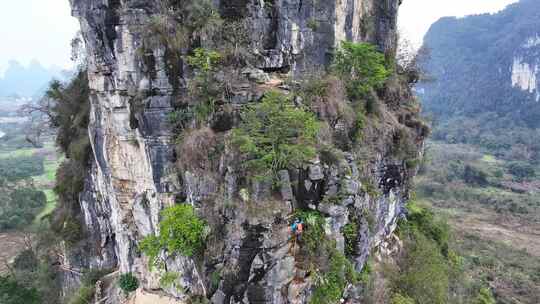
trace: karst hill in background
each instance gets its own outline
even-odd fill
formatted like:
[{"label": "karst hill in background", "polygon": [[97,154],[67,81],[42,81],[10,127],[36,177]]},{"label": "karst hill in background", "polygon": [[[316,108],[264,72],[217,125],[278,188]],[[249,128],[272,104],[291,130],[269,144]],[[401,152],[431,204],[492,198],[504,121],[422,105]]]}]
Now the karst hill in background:
[{"label": "karst hill in background", "polygon": [[60,77],[61,73],[61,69],[57,67],[46,68],[36,60],[32,61],[27,67],[16,61],[10,61],[4,74],[0,76],[0,97],[17,95],[23,97],[30,97],[36,95],[47,86],[51,79]]},{"label": "karst hill in background", "polygon": [[426,71],[436,80],[421,85],[419,89],[426,111],[441,119],[459,116],[475,118],[488,112],[501,118],[505,118],[511,121],[513,125],[525,127],[538,127],[540,123],[539,117],[540,113],[540,0],[522,0],[495,14],[486,14],[470,16],[462,18],[446,17],[433,24],[424,40],[424,46],[431,50],[431,58],[425,63]]}]

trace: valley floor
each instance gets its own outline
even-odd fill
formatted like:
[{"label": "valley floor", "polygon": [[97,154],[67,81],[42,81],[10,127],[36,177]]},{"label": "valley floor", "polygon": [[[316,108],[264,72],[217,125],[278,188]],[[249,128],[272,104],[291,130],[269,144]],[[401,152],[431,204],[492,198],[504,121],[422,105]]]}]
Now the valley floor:
[{"label": "valley floor", "polygon": [[477,283],[492,288],[498,303],[540,303],[540,190],[536,186],[538,177],[532,176],[525,179],[518,178],[510,173],[508,162],[483,153],[477,148],[466,145],[431,142],[428,146],[428,161],[421,169],[422,175],[416,180],[418,199],[421,203],[431,206],[442,216],[447,218],[454,231],[453,247],[463,259],[463,270],[471,288]]},{"label": "valley floor", "polygon": [[[24,217],[21,209],[25,202],[9,201],[13,192],[29,189],[38,192],[43,191],[46,202],[31,212],[31,217],[15,226],[7,227],[3,230],[0,225],[0,275],[8,272],[7,262],[11,261],[23,250],[27,247],[25,239],[31,233],[47,226],[49,222],[43,219],[52,212],[56,205],[56,195],[53,190],[55,182],[56,171],[62,159],[54,144],[54,138],[48,136],[42,148],[32,148],[24,138],[22,127],[13,127],[6,129],[7,137],[0,139],[0,163],[5,160],[4,165],[0,168],[0,191],[3,207],[2,212],[9,212],[15,216]],[[4,176],[12,173],[9,172],[18,172],[16,176]],[[1,181],[4,178],[8,179],[4,182]],[[30,161],[34,165],[28,165]],[[42,169],[38,169],[42,165]]]},{"label": "valley floor", "polygon": [[20,232],[0,232],[0,242],[1,246],[0,251],[0,275],[6,274],[9,270],[8,266],[18,254],[20,252],[27,246],[25,241],[27,234]]}]

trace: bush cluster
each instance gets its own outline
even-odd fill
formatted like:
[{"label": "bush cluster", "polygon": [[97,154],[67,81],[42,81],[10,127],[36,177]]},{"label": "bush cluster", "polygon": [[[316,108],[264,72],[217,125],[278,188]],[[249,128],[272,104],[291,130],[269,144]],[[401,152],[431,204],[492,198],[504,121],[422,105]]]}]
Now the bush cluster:
[{"label": "bush cluster", "polygon": [[60,294],[59,289],[56,270],[51,266],[52,262],[44,252],[47,250],[42,247],[42,235],[35,235],[33,241],[33,249],[26,249],[16,256],[14,263],[10,265],[9,274],[0,275],[0,303],[18,304],[25,303],[33,304],[58,303]]},{"label": "bush cluster", "polygon": [[407,220],[400,222],[399,229],[399,233],[403,232],[406,236],[410,233],[418,232],[427,237],[427,238],[436,242],[439,249],[444,256],[448,256],[450,232],[450,225],[444,220],[436,216],[431,209],[418,205],[416,202],[412,201],[407,204]]},{"label": "bush cluster", "polygon": [[295,218],[301,219],[305,224],[305,229],[299,242],[302,248],[302,254],[306,256],[306,260],[313,271],[314,281],[315,287],[310,299],[310,303],[315,304],[328,304],[338,302],[347,284],[354,284],[358,282],[360,278],[360,274],[355,271],[353,264],[349,261],[345,255],[337,250],[335,240],[331,240],[327,237],[325,232],[326,220],[318,211],[299,211],[295,213]]},{"label": "bush cluster", "polygon": [[536,176],[535,168],[530,164],[526,162],[516,161],[512,162],[510,162],[507,167],[508,171],[514,176],[517,181],[522,181],[527,180],[532,178]]},{"label": "bush cluster", "polygon": [[86,70],[81,70],[76,75],[69,83],[63,83],[59,81],[53,81],[46,92],[45,97],[55,101],[49,110],[50,122],[53,128],[57,130],[56,144],[66,156],[68,158],[84,164],[87,162],[90,150],[90,144],[88,136],[88,127],[90,110],[88,78]]},{"label": "bush cluster", "polygon": [[69,299],[69,304],[84,304],[91,303],[94,299],[96,282],[112,271],[109,269],[90,269],[85,271],[84,272],[81,281],[81,286],[73,293]]},{"label": "bush cluster", "polygon": [[148,256],[151,266],[160,266],[159,253],[165,249],[169,255],[178,254],[188,256],[192,256],[197,253],[200,253],[204,246],[205,237],[208,231],[206,222],[197,216],[193,207],[187,204],[179,204],[162,211],[161,216],[162,218],[159,224],[160,230],[160,234],[156,236],[148,236],[140,242],[139,247],[144,254]]},{"label": "bush cluster", "polygon": [[358,283],[359,275],[355,270],[351,262],[341,253],[335,248],[335,243],[334,246],[327,248],[329,257],[328,266],[324,269],[323,274],[319,275],[315,283],[315,288],[311,296],[310,303],[313,304],[325,304],[338,303],[342,296],[343,292],[347,286],[347,284],[354,284]]},{"label": "bush cluster", "polygon": [[353,256],[356,251],[356,244],[358,240],[358,232],[359,228],[358,223],[354,220],[344,226],[343,229],[343,233],[345,240],[345,252],[347,256]]},{"label": "bush cluster", "polygon": [[316,254],[321,248],[321,240],[324,240],[326,238],[325,231],[325,227],[326,223],[325,219],[319,212],[315,211],[298,211],[295,213],[295,217],[301,220],[305,223],[306,228],[302,235],[302,243],[307,249],[309,253]]},{"label": "bush cluster", "polygon": [[348,41],[344,41],[336,53],[333,66],[335,73],[347,82],[347,90],[350,97],[354,100],[364,99],[372,90],[381,88],[391,73],[387,68],[384,54],[378,51],[374,45],[367,43],[356,43]]},{"label": "bush cluster", "polygon": [[27,288],[18,283],[14,278],[7,276],[0,276],[0,297],[1,303],[6,304],[19,304],[23,303],[28,304],[40,304],[42,303],[37,290],[34,288]]},{"label": "bush cluster", "polygon": [[204,125],[207,121],[208,117],[215,111],[215,105],[216,101],[222,93],[222,86],[220,82],[215,79],[214,75],[222,59],[222,57],[220,53],[202,48],[198,48],[194,50],[193,55],[188,56],[187,61],[190,66],[195,70],[196,74],[189,88],[190,94],[190,98],[195,101],[195,105],[192,110],[197,123]]},{"label": "bush cluster", "polygon": [[95,290],[95,286],[91,285],[81,285],[77,290],[70,298],[68,303],[71,304],[84,304],[91,303],[91,301],[93,301]]},{"label": "bush cluster", "polygon": [[303,163],[316,156],[315,141],[319,125],[313,113],[297,107],[285,96],[276,92],[268,92],[260,103],[248,106],[242,114],[242,122],[240,126],[233,130],[233,141],[242,153],[248,156],[246,167],[252,172],[258,175],[293,167],[300,167]]},{"label": "bush cluster", "polygon": [[134,291],[138,288],[139,284],[139,282],[137,278],[131,273],[125,273],[120,275],[119,281],[118,281],[120,289],[122,289],[126,294],[130,292]]},{"label": "bush cluster", "polygon": [[0,230],[21,228],[30,224],[46,204],[46,196],[42,191],[36,190],[32,187],[21,187],[15,190],[1,189],[2,191],[6,190],[10,191],[5,195],[0,195],[1,200],[0,203]]}]

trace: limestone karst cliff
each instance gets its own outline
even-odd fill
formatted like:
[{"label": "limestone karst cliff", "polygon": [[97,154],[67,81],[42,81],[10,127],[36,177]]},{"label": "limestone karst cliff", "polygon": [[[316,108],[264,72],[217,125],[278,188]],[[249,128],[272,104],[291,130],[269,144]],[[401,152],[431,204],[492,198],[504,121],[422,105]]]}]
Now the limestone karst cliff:
[{"label": "limestone karst cliff", "polygon": [[[87,50],[91,108],[89,128],[92,156],[80,201],[80,210],[85,239],[67,249],[65,264],[82,269],[118,269],[119,273],[133,273],[146,293],[159,294],[179,303],[203,299],[216,303],[308,303],[318,287],[317,277],[326,271],[324,263],[307,263],[302,249],[292,239],[289,227],[295,211],[317,210],[325,222],[324,239],[334,240],[336,252],[350,260],[357,271],[361,271],[371,252],[393,232],[397,221],[403,214],[416,159],[420,153],[426,129],[417,117],[419,110],[407,84],[399,74],[392,73],[384,84],[369,91],[370,104],[377,106],[362,120],[363,137],[339,136],[359,126],[348,121],[346,109],[354,109],[338,83],[313,111],[321,122],[316,155],[300,166],[281,168],[276,174],[277,182],[247,177],[243,164],[246,160],[229,140],[233,129],[241,124],[243,109],[259,102],[268,90],[293,98],[297,108],[307,104],[306,97],[301,97],[297,89],[317,71],[323,71],[330,66],[334,52],[344,40],[374,43],[391,71],[396,47],[396,23],[399,0],[272,0],[217,0],[213,3],[222,21],[217,28],[240,24],[244,32],[242,58],[229,66],[217,66],[211,82],[227,83],[219,87],[217,100],[202,121],[189,120],[181,129],[170,121],[175,112],[194,109],[204,101],[187,97],[197,75],[186,59],[196,47],[206,47],[209,34],[184,24],[189,33],[187,41],[175,38],[181,22],[166,15],[193,5],[193,1],[123,0],[71,0],[73,13],[80,21]],[[210,228],[203,251],[190,257],[173,254],[165,256],[162,270],[150,269],[147,256],[138,248],[142,238],[159,233],[160,211],[176,203],[190,204]],[[104,285],[97,296],[101,303],[121,303],[123,296],[113,283]],[[362,289],[348,282],[338,296],[353,302],[361,297]],[[66,291],[77,286],[79,277],[67,273],[63,280]],[[164,270],[177,275],[167,287],[159,283]],[[344,237],[345,226],[354,228],[352,236]],[[336,98],[337,110],[325,106]],[[181,144],[193,141],[191,151]],[[161,25],[160,30],[148,31],[156,24]],[[188,153],[195,153],[200,157],[189,157]]]}]

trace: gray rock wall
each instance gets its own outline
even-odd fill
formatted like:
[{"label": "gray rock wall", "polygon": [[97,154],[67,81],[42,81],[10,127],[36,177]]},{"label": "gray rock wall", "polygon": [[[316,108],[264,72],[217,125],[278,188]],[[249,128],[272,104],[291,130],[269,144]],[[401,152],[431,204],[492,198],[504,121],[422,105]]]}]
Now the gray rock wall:
[{"label": "gray rock wall", "polygon": [[[87,48],[92,109],[89,133],[95,158],[88,173],[85,191],[80,198],[87,239],[80,248],[70,250],[67,263],[84,268],[117,268],[122,272],[135,272],[145,290],[152,292],[159,290],[159,274],[148,269],[148,260],[137,251],[137,244],[143,237],[157,232],[160,211],[167,206],[174,205],[176,196],[181,196],[196,207],[199,213],[221,230],[221,234],[208,242],[204,259],[168,258],[166,268],[181,274],[176,284],[182,288],[171,287],[161,291],[180,301],[187,300],[189,294],[205,295],[214,303],[306,303],[314,283],[291,244],[288,219],[297,207],[317,209],[327,217],[327,235],[337,240],[338,249],[343,250],[344,240],[341,230],[353,213],[362,219],[355,256],[356,268],[361,270],[372,249],[393,231],[408,193],[409,172],[403,165],[403,160],[389,157],[390,131],[379,140],[375,161],[364,165],[382,194],[374,198],[364,189],[355,155],[349,154],[340,164],[328,165],[316,160],[302,169],[280,172],[281,186],[279,198],[272,194],[269,185],[255,184],[242,189],[236,161],[227,151],[221,156],[217,172],[177,172],[174,166],[175,157],[172,131],[167,118],[174,105],[174,82],[184,83],[181,73],[173,80],[167,73],[165,49],[152,49],[156,74],[151,78],[137,55],[142,43],[141,27],[157,10],[156,1],[140,0],[71,0],[73,13],[80,21]],[[296,75],[328,65],[332,51],[342,40],[369,41],[377,44],[381,50],[392,56],[396,47],[397,0],[274,0],[222,0],[217,3],[222,15],[241,15],[249,21],[251,39],[259,59],[255,67],[265,72],[290,71]],[[137,109],[133,102],[141,91],[152,89],[153,95],[142,99],[143,110]],[[337,204],[320,203],[325,197],[333,197],[340,193]],[[211,277],[215,270],[222,274],[217,286],[212,286]],[[108,303],[117,303],[119,297],[111,297]],[[243,96],[257,95],[248,90]]]}]

